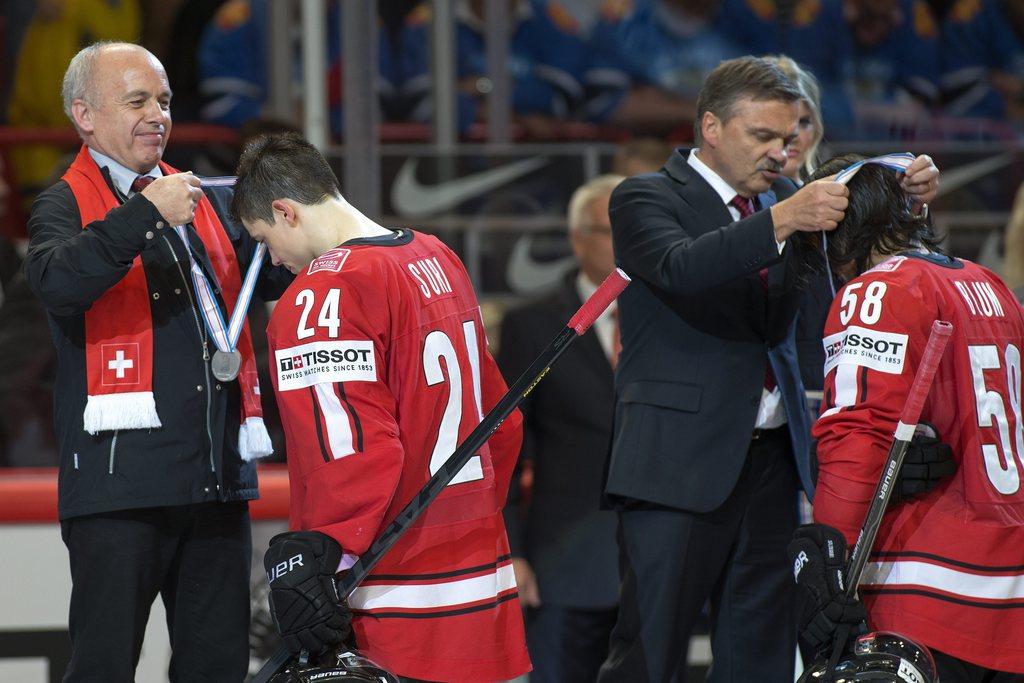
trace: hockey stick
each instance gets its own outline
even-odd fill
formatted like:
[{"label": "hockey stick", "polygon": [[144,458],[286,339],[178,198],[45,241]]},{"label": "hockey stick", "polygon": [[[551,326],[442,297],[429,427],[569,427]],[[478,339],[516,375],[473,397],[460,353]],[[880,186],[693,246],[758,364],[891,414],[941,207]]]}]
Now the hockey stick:
[{"label": "hockey stick", "polygon": [[951,323],[935,320],[933,324],[924,352],[895,431],[892,445],[864,522],[847,566],[845,595],[850,598],[854,597],[865,565],[877,535],[884,514],[892,494],[892,488],[916,429],[924,403],[927,397],[940,361],[953,330]]},{"label": "hockey stick", "polygon": [[[383,556],[414,523],[432,501],[438,496],[476,452],[548,372],[553,364],[575,339],[583,335],[600,315],[631,281],[621,269],[617,269],[603,281],[595,292],[576,312],[565,327],[508,390],[505,394],[373,543],[337,584],[337,595],[347,597],[370,572]],[[266,683],[291,659],[291,652],[282,647],[271,656],[250,683]]]},{"label": "hockey stick", "polygon": [[[866,516],[846,568],[844,595],[851,600],[855,598],[861,576],[892,494],[892,489],[913,436],[940,361],[953,330],[951,323],[935,320],[933,324],[924,351],[895,430],[888,455]],[[800,678],[801,682],[807,680],[809,674],[824,673],[823,681],[832,681],[836,667],[843,654],[853,627],[848,624],[842,624],[835,633],[831,656],[816,659]]]}]

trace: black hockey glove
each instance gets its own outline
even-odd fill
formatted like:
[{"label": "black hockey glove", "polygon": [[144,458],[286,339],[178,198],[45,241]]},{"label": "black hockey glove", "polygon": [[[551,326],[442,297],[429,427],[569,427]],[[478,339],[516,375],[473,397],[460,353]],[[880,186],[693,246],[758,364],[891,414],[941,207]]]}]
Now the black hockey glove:
[{"label": "black hockey glove", "polygon": [[801,602],[801,613],[799,617],[799,632],[802,639],[820,654],[826,654],[833,643],[837,631],[844,625],[851,629],[851,635],[858,635],[866,630],[863,623],[866,618],[865,610],[859,600],[845,597],[845,580],[844,576],[846,543],[841,533],[829,526],[820,524],[807,524],[796,529],[787,551],[793,563],[794,578],[804,598]]},{"label": "black hockey glove", "polygon": [[926,493],[932,490],[943,480],[953,475],[958,470],[951,447],[940,440],[934,427],[926,423],[921,423],[909,445],[889,502],[890,508],[912,497]]},{"label": "black hockey glove", "polygon": [[330,646],[346,641],[351,636],[351,613],[346,604],[338,596],[334,578],[342,556],[342,548],[335,540],[320,532],[302,531],[278,534],[271,539],[264,560],[270,587],[269,601],[271,613],[286,646],[294,653],[305,649],[316,655]]}]

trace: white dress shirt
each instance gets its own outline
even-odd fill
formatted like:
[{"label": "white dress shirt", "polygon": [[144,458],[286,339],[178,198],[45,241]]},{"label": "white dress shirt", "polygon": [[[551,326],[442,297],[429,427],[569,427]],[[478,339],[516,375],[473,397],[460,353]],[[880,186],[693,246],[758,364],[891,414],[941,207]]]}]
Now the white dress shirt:
[{"label": "white dress shirt", "polygon": [[[771,393],[763,388],[755,425],[756,429],[772,429],[786,424],[787,419],[780,389],[777,384]],[[697,156],[697,149],[692,149],[688,158],[689,165],[707,181],[720,197],[728,209],[734,221],[740,220],[740,211],[729,203],[739,193]],[[780,255],[786,242],[776,242]]]}]

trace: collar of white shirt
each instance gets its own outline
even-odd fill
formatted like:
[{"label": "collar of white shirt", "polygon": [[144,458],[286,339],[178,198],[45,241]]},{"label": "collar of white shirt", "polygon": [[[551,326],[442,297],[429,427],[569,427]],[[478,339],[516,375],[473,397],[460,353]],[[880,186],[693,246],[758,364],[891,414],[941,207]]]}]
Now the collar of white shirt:
[{"label": "collar of white shirt", "polygon": [[154,178],[162,177],[162,171],[158,165],[144,174],[140,174],[133,170],[128,168],[111,158],[89,147],[89,154],[100,168],[107,168],[113,182],[123,197],[128,197],[132,195],[131,188],[132,184],[139,175],[147,175]]},{"label": "collar of white shirt", "polygon": [[727,207],[734,197],[739,193],[734,189],[719,175],[700,159],[697,153],[700,149],[696,148],[691,150],[687,160],[690,166],[707,181],[720,197]]},{"label": "collar of white shirt", "polygon": [[[687,161],[689,165],[706,180],[721,198],[735,221],[741,218],[738,210],[729,203],[738,193],[728,183],[697,156],[699,148],[695,148],[690,151]],[[775,241],[780,255],[786,243]]]}]

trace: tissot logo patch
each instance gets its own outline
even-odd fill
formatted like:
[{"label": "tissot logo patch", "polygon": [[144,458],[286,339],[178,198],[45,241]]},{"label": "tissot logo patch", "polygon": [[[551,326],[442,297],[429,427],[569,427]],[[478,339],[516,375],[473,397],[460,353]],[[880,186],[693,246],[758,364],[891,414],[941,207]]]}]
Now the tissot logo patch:
[{"label": "tissot logo patch", "polygon": [[828,336],[823,341],[825,353],[825,374],[841,363],[856,365],[891,374],[902,374],[904,366],[908,336],[904,334],[890,333],[851,325],[842,332]]},{"label": "tissot logo patch", "polygon": [[277,375],[279,392],[309,387],[316,384],[352,381],[377,381],[375,350],[371,341],[343,340],[316,342],[275,351],[275,371]]}]

